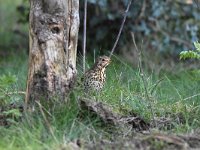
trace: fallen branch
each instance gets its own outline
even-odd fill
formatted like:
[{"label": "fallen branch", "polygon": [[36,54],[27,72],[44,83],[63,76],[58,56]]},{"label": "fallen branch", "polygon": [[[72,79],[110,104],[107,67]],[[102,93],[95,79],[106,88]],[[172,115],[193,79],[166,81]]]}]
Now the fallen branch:
[{"label": "fallen branch", "polygon": [[132,129],[140,131],[144,130],[148,130],[149,128],[149,124],[144,121],[143,119],[136,115],[123,116],[114,112],[113,111],[110,107],[105,104],[104,104],[101,102],[95,102],[94,100],[90,100],[85,98],[81,98],[80,100],[79,98],[80,106],[81,110],[86,110],[97,116],[106,124],[107,124],[115,126],[120,126],[124,127],[125,126],[129,127]]},{"label": "fallen branch", "polygon": [[85,146],[84,148],[92,150],[95,149],[134,149],[136,150],[153,149],[178,150],[186,150],[199,149],[200,144],[200,140],[199,135],[186,135],[188,134],[182,135],[167,134],[161,133],[155,133],[147,135],[137,134],[132,137],[124,138],[121,137],[121,134],[119,137],[115,137],[115,140],[111,141],[103,140],[83,145]]}]

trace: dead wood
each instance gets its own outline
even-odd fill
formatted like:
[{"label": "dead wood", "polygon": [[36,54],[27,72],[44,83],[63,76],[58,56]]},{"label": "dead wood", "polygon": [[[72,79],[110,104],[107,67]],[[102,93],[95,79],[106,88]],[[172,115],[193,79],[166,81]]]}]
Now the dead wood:
[{"label": "dead wood", "polygon": [[200,137],[196,135],[176,135],[170,134],[170,135],[162,133],[152,133],[148,135],[146,135],[138,134],[133,137],[123,138],[119,137],[115,137],[115,141],[110,141],[102,140],[95,143],[85,143],[85,144],[84,148],[90,150],[101,150],[105,149],[124,150],[133,150],[131,149],[138,150],[147,150],[145,149],[152,150],[158,150],[156,149],[163,150],[190,150],[199,149],[200,145]]},{"label": "dead wood", "polygon": [[144,130],[148,130],[149,129],[149,125],[145,120],[138,116],[134,115],[124,116],[120,114],[116,113],[107,105],[101,102],[97,102],[93,100],[91,100],[84,98],[80,98],[82,99],[79,99],[80,105],[80,107],[82,110],[86,110],[97,116],[106,124],[112,125],[114,126],[125,127],[125,126],[134,130],[140,131]]},{"label": "dead wood", "polygon": [[35,101],[42,101],[46,104],[50,100],[54,100],[59,99],[60,101],[67,100],[67,97],[74,84],[76,76],[76,53],[78,37],[79,21],[79,1],[77,0],[36,0],[30,0],[29,31],[29,48],[30,46],[29,55],[29,67],[27,83],[25,103],[28,106],[35,105]]}]

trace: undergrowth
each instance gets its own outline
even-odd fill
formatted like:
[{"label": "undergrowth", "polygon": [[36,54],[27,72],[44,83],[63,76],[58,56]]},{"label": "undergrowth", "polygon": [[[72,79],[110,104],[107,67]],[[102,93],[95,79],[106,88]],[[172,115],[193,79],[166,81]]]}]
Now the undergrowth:
[{"label": "undergrowth", "polygon": [[[134,68],[129,64],[122,61],[120,57],[114,57],[111,64],[107,68],[107,80],[105,87],[101,93],[95,97],[88,97],[92,100],[101,101],[112,107],[115,112],[122,114],[136,114],[144,119],[148,122],[151,122],[153,117],[150,111],[150,102],[156,118],[166,118],[171,119],[171,125],[161,128],[161,131],[177,133],[184,133],[192,131],[199,127],[200,123],[200,108],[199,93],[200,89],[199,84],[199,76],[198,72],[189,71],[185,70],[185,71],[177,74],[176,72],[165,72],[163,71],[158,74],[146,72],[145,70],[146,85],[151,101],[147,101],[145,95],[144,86],[138,68]],[[76,87],[68,103],[64,104],[55,104],[55,109],[49,114],[47,114],[53,133],[50,132],[44,120],[43,116],[39,113],[35,116],[25,115],[15,111],[8,112],[6,111],[1,111],[1,115],[7,113],[12,116],[8,121],[12,125],[0,127],[0,149],[55,149],[61,147],[71,141],[78,139],[83,139],[84,141],[93,142],[103,139],[111,139],[115,136],[101,124],[98,118],[92,117],[86,111],[81,114],[78,104],[78,97],[83,97],[83,92],[81,86],[80,87]],[[0,93],[1,107],[14,103],[18,103],[22,104],[25,96],[16,92],[25,91],[27,72],[27,57],[25,54],[17,57],[12,56],[11,61],[1,60],[0,82],[1,82],[0,89],[1,89]]]}]

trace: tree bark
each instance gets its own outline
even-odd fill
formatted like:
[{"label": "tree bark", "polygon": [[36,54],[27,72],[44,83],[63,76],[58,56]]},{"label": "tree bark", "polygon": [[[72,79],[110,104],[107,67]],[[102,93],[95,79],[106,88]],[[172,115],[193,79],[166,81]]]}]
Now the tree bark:
[{"label": "tree bark", "polygon": [[78,34],[79,24],[79,0],[30,0],[30,12],[29,21],[30,25],[29,30],[29,67],[27,83],[26,96],[25,102],[26,106],[35,101],[43,100],[47,101],[54,98],[59,98],[59,100],[65,100],[71,89],[75,80],[76,74],[76,54]]}]

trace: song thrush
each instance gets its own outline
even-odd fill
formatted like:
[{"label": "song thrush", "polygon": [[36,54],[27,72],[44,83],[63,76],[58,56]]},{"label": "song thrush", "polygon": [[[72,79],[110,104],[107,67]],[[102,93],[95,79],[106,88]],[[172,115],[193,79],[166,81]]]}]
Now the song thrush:
[{"label": "song thrush", "polygon": [[91,91],[96,91],[96,92],[100,91],[103,87],[105,83],[106,75],[105,68],[106,70],[106,68],[110,63],[111,62],[109,57],[105,56],[100,56],[95,63],[92,68],[87,71],[86,72],[84,78],[84,87],[86,92]]}]

